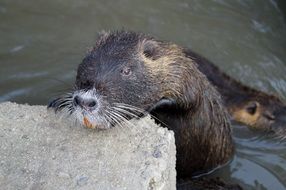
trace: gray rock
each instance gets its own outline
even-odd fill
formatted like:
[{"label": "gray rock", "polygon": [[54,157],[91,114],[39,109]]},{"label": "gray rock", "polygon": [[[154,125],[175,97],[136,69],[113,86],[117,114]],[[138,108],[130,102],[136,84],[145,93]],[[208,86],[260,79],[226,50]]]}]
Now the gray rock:
[{"label": "gray rock", "polygon": [[176,178],[175,165],[175,145],[173,132],[167,130],[156,125],[148,116],[139,120],[132,120],[133,125],[126,124],[122,127],[117,127],[103,131],[88,129],[73,123],[67,119],[57,117],[52,112],[48,112],[45,106],[38,106],[20,105],[13,103],[6,102],[0,104],[0,189],[10,190],[11,189],[57,189],[98,189],[102,190],[115,189],[130,189],[134,190],[147,189],[156,189],[160,190],[175,189]]}]

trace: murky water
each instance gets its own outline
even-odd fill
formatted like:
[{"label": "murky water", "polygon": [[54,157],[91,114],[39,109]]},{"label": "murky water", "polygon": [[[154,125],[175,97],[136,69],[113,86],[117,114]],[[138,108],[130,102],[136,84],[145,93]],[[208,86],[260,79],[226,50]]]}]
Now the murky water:
[{"label": "murky water", "polygon": [[[28,0],[24,1],[16,0],[0,0],[0,101],[15,101],[20,103],[41,104],[46,104],[50,98],[65,91],[71,87],[75,77],[76,68],[88,48],[92,46],[99,31],[125,28],[148,33],[156,36],[161,39],[172,41],[191,48],[213,61],[221,68],[228,73],[247,84],[265,91],[276,93],[285,99],[286,95],[286,6],[284,0],[235,0],[231,1],[223,0],[177,0],[148,0],[144,1],[134,0],[100,1],[88,0],[84,1],[72,0]],[[247,189],[273,189],[277,190],[286,188],[286,145],[277,143],[273,140],[256,138],[257,134],[242,126],[234,126],[235,139],[237,144],[237,153],[232,164],[213,174],[221,176],[228,180],[240,183]]]}]

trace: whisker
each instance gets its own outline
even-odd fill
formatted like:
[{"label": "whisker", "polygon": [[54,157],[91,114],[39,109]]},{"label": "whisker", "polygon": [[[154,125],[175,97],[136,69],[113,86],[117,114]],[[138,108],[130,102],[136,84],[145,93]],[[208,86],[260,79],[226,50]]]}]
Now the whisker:
[{"label": "whisker", "polygon": [[116,125],[117,125],[122,128],[123,128],[122,123],[121,124],[120,119],[118,119],[116,115],[113,114],[113,112],[109,112],[109,116],[112,118]]},{"label": "whisker", "polygon": [[[128,124],[129,125],[125,125],[131,130],[134,129],[142,135],[143,135],[142,131],[140,131],[140,129],[136,127],[133,123],[128,120],[131,118],[126,118],[126,116],[120,115],[123,113],[118,110],[115,110],[114,108],[116,107],[113,107],[113,113],[115,114],[123,120],[124,122]],[[131,129],[130,126],[133,126]],[[137,118],[139,117],[137,116],[136,116]]]},{"label": "whisker", "polygon": [[115,107],[121,108],[127,111],[128,110],[134,112],[134,115],[135,113],[138,117],[140,114],[146,115],[148,112],[144,110],[130,105],[124,104],[117,104],[119,103],[115,104],[117,106]]},{"label": "whisker", "polygon": [[69,115],[73,112],[72,99],[73,92],[68,92],[66,93],[58,98],[57,98],[49,103],[48,108],[52,108],[57,113],[59,111],[65,111],[70,114]]},{"label": "whisker", "polygon": [[[139,130],[137,129],[135,125],[131,122],[130,123],[129,118],[127,118],[122,115],[121,114],[121,113],[116,110],[110,110],[113,112],[111,113],[117,116],[117,117],[121,119],[121,121],[125,122],[127,125],[124,125],[132,131],[133,129],[137,131],[135,132],[139,132],[142,136],[144,134]],[[134,127],[129,127],[132,126]]]},{"label": "whisker", "polygon": [[146,115],[147,113],[154,119],[158,121],[162,124],[167,127],[168,125],[157,117],[150,113],[149,113],[143,109],[127,104],[121,103],[113,103],[117,106],[116,107],[124,109],[134,110],[138,112],[139,114],[137,115],[141,114]]},{"label": "whisker", "polygon": [[139,118],[139,116],[133,113],[118,107],[114,107],[112,108],[127,115],[132,116],[136,118]]}]

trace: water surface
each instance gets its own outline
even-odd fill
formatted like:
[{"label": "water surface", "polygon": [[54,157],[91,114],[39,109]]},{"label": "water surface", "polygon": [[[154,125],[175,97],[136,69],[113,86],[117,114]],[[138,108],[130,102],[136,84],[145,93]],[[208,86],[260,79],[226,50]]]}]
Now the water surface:
[{"label": "water surface", "polygon": [[[134,0],[101,1],[87,0],[83,1],[73,0],[28,0],[24,1],[16,0],[0,0],[0,101],[14,101],[19,103],[40,104],[46,104],[50,98],[62,93],[71,88],[74,81],[77,66],[86,52],[94,43],[97,33],[102,30],[127,29],[149,33],[161,39],[171,41],[190,48],[211,60],[226,72],[244,83],[259,89],[276,94],[285,99],[286,95],[286,41],[285,2],[272,0],[235,0],[231,1],[223,0],[167,0],[148,0],[144,1]],[[257,133],[251,131],[244,126],[234,125],[235,140],[237,145],[237,153],[232,163],[221,170],[212,174],[241,184],[247,189],[273,189],[277,190],[286,188],[286,145],[267,138],[257,138]]]}]

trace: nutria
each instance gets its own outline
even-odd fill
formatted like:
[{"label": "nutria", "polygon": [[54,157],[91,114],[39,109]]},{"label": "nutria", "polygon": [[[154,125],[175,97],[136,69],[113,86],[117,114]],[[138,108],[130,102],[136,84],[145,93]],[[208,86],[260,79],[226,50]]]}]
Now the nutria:
[{"label": "nutria", "polygon": [[227,108],[232,117],[232,119],[236,121],[247,125],[251,127],[256,129],[260,129],[274,134],[279,137],[286,138],[286,104],[280,99],[276,96],[265,93],[244,85],[238,81],[230,77],[226,74],[221,71],[218,67],[205,58],[190,50],[186,49],[184,51],[187,57],[191,58],[198,64],[198,68],[201,72],[205,74],[206,76],[217,89],[221,94]]},{"label": "nutria", "polygon": [[101,34],[95,46],[86,56],[78,67],[74,91],[51,102],[48,107],[52,107],[56,111],[67,110],[86,126],[93,128],[107,129],[124,120],[136,117],[142,117],[149,112],[155,119],[157,123],[174,131],[177,151],[177,162],[176,166],[178,178],[184,178],[208,172],[225,164],[230,160],[234,152],[234,145],[232,139],[229,118],[228,114],[222,103],[220,95],[203,74],[198,70],[196,61],[185,56],[183,48],[174,44],[157,40],[145,34],[122,31]]}]

